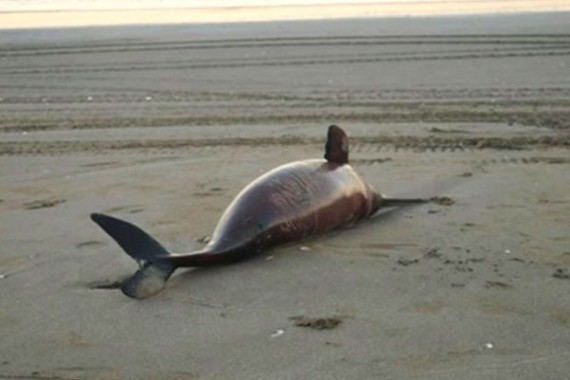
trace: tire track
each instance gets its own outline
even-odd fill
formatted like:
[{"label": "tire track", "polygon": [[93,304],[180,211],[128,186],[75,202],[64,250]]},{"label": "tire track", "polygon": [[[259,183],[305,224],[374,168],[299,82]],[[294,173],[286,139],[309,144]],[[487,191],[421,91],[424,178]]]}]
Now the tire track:
[{"label": "tire track", "polygon": [[[477,159],[473,158],[469,159],[459,159],[453,156],[442,160],[447,163],[457,163],[474,167],[479,168],[490,166],[505,165],[520,165],[543,164],[570,164],[570,158],[562,157],[525,156],[523,157],[506,157],[482,159]],[[394,160],[389,157],[381,156],[383,157],[352,159],[350,163],[360,166],[367,166],[383,164]],[[413,165],[417,165],[417,161],[415,161]],[[433,163],[433,159],[428,162]]]},{"label": "tire track", "polygon": [[[151,90],[132,88],[118,88],[92,85],[90,93],[97,93],[89,100],[87,95],[15,96],[3,96],[0,100],[0,104],[13,104],[56,103],[84,103],[88,102],[92,104],[124,102],[146,102],[146,96],[151,95],[154,101],[169,102],[238,101],[242,100],[255,101],[273,101],[281,103],[298,101],[315,103],[322,102],[331,102],[331,99],[338,99],[339,103],[351,105],[357,102],[379,102],[373,104],[382,104],[391,105],[390,101],[395,101],[394,105],[410,100],[419,100],[422,104],[426,104],[433,100],[437,100],[439,105],[458,104],[462,100],[479,100],[478,104],[508,105],[517,104],[534,105],[549,104],[553,101],[570,100],[570,87],[537,87],[533,88],[521,87],[455,88],[451,89],[439,88],[390,89],[371,91],[356,90],[328,91],[318,91],[291,93],[285,92],[251,92],[235,91],[229,92],[211,91]],[[51,85],[31,84],[17,85],[3,84],[2,89],[53,90],[85,90],[85,86],[65,85]]]},{"label": "tire track", "polygon": [[[224,64],[230,62],[234,63],[238,61],[241,63],[270,62],[277,59],[284,63],[301,59],[312,59],[308,56],[292,55],[280,55],[270,58],[265,56],[244,58],[206,58],[202,59],[192,58],[193,64]],[[481,49],[460,49],[430,50],[430,54],[434,55],[457,54],[484,54],[527,51],[531,49],[527,46],[522,47],[497,47]],[[45,70],[45,65],[26,66],[21,64],[12,67],[8,66],[1,70],[0,74],[7,74],[16,73],[23,70],[27,70],[30,72]],[[63,72],[67,72],[71,70],[84,70],[94,65],[91,63],[74,63],[72,64],[57,64],[57,70]],[[150,64],[145,66],[139,65],[137,67],[148,69],[160,69],[167,68],[181,60],[166,60],[154,61]],[[98,64],[97,67],[102,70],[123,69],[128,70],[133,68],[133,63],[127,61],[126,63]],[[347,54],[318,54],[319,59],[327,59],[332,61],[354,57],[354,53]],[[538,51],[568,49],[570,46],[570,42],[566,45],[553,47],[548,45],[537,45],[532,47],[532,51]],[[409,51],[404,52],[393,52],[388,54],[394,57],[413,57],[418,55],[425,54],[425,52]],[[358,57],[365,58],[376,58],[385,57],[387,53],[358,53]]]},{"label": "tire track", "polygon": [[317,46],[359,46],[382,45],[409,45],[428,44],[432,45],[461,44],[479,45],[484,44],[494,44],[498,45],[511,44],[525,45],[566,44],[570,43],[570,34],[549,34],[503,35],[467,35],[445,36],[441,35],[413,36],[348,36],[272,38],[208,40],[185,42],[176,41],[152,42],[133,42],[126,44],[92,44],[88,47],[81,45],[56,46],[46,48],[45,46],[16,48],[0,48],[0,57],[34,56],[83,54],[162,51],[185,50],[220,49],[255,48]]},{"label": "tire track", "polygon": [[[69,155],[81,153],[94,154],[104,154],[115,152],[143,151],[147,153],[158,150],[163,152],[174,151],[178,154],[191,151],[197,147],[230,147],[234,146],[249,147],[279,145],[279,146],[321,144],[323,139],[311,138],[280,138],[254,138],[208,139],[135,140],[119,141],[51,141],[47,142],[29,141],[8,141],[0,142],[0,155],[8,156],[29,155]],[[361,152],[373,149],[389,148],[395,151],[400,150],[422,152],[426,151],[437,152],[491,149],[496,150],[516,150],[554,148],[552,147],[570,149],[570,135],[552,135],[524,137],[456,137],[412,136],[387,136],[357,137],[351,139],[354,145],[365,144],[371,148],[361,148],[356,151]]]},{"label": "tire track", "polygon": [[165,70],[225,69],[230,68],[267,67],[307,66],[314,65],[339,65],[352,64],[375,63],[428,61],[451,60],[465,60],[495,58],[543,57],[566,56],[570,56],[570,49],[565,47],[560,50],[556,50],[541,52],[534,51],[522,52],[498,52],[476,54],[472,53],[443,55],[421,55],[410,57],[404,57],[398,56],[390,57],[331,59],[316,59],[294,60],[284,62],[279,60],[275,61],[231,62],[213,64],[209,63],[187,64],[156,66],[139,66],[100,68],[100,67],[79,69],[72,68],[62,69],[28,70],[2,71],[0,74],[13,76],[26,75],[65,74],[79,73],[122,72]]},{"label": "tire track", "polygon": [[10,120],[5,117],[0,127],[0,131],[7,132],[23,132],[74,129],[100,129],[142,127],[164,127],[176,125],[192,126],[225,125],[259,125],[266,124],[352,122],[381,123],[404,123],[420,122],[429,123],[478,122],[516,124],[548,128],[562,131],[570,129],[570,111],[543,111],[530,109],[526,111],[513,111],[508,109],[498,110],[473,110],[472,105],[468,105],[463,109],[438,109],[410,107],[402,107],[399,112],[389,111],[369,112],[349,109],[345,112],[320,112],[312,109],[305,113],[295,110],[281,114],[274,112],[270,114],[243,114],[221,115],[217,112],[201,116],[191,116],[183,115],[175,117],[171,116],[164,117],[158,116],[146,117],[142,115],[138,117],[130,117],[113,114],[98,116],[93,118],[87,117],[63,115],[59,118],[54,117],[48,120],[44,118],[34,119],[15,118]]},{"label": "tire track", "polygon": [[547,106],[554,112],[560,111],[570,106],[570,99],[560,98],[540,101],[538,97],[526,100],[510,99],[475,100],[467,102],[459,100],[431,100],[425,97],[422,101],[414,99],[403,99],[399,101],[386,99],[384,101],[360,99],[335,99],[331,97],[298,99],[288,99],[269,96],[265,98],[250,99],[248,106],[227,104],[233,102],[248,101],[247,97],[241,97],[237,96],[226,99],[220,98],[216,99],[204,97],[200,98],[181,98],[176,96],[152,95],[150,101],[148,96],[132,96],[102,97],[96,100],[91,96],[57,96],[45,97],[29,96],[20,98],[10,97],[2,99],[0,104],[13,105],[42,105],[43,109],[36,109],[32,111],[29,107],[11,110],[13,112],[43,112],[47,110],[54,112],[69,110],[73,110],[73,106],[117,104],[118,103],[149,106],[160,104],[162,106],[170,104],[175,105],[193,102],[187,106],[190,108],[202,106],[222,106],[228,108],[245,108],[252,110],[258,107],[265,107],[270,106],[276,109],[310,109],[332,107],[341,109],[354,108],[372,108],[377,111],[381,109],[393,112],[399,109],[404,110],[417,111],[422,108],[425,112],[431,107],[434,111],[447,109],[451,110],[463,107],[484,107],[495,110],[492,112],[501,112],[501,108],[507,108],[512,112],[520,112],[532,107]]}]

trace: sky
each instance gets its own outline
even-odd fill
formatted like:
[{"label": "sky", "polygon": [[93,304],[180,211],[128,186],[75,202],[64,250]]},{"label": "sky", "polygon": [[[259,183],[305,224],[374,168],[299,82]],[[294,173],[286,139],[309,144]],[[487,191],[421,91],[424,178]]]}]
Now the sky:
[{"label": "sky", "polygon": [[0,0],[0,29],[21,29],[51,27],[67,27],[146,24],[233,22],[241,22],[372,17],[446,15],[515,12],[535,12],[570,11],[570,0]]},{"label": "sky", "polygon": [[161,8],[194,8],[231,7],[279,5],[308,5],[331,4],[339,3],[348,4],[394,3],[427,2],[432,0],[316,0],[273,0],[269,1],[265,0],[189,0],[0,0],[0,11],[19,11],[42,10],[72,10],[115,9],[138,9]]}]

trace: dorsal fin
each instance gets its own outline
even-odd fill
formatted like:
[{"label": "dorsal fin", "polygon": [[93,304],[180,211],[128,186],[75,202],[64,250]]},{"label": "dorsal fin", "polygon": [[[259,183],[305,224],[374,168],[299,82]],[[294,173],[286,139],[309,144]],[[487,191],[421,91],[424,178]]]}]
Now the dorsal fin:
[{"label": "dorsal fin", "polygon": [[325,147],[325,154],[324,158],[328,161],[340,164],[344,164],[348,163],[349,147],[348,138],[344,130],[336,125],[331,125],[328,130],[327,141]]}]

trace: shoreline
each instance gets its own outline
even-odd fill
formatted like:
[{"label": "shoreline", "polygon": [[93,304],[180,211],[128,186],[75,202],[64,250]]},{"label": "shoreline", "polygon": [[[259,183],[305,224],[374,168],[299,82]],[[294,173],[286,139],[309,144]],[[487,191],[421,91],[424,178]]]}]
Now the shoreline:
[{"label": "shoreline", "polygon": [[365,4],[307,5],[282,5],[267,7],[254,6],[248,7],[234,7],[143,9],[48,10],[36,11],[14,11],[0,12],[0,30],[48,28],[60,28],[135,25],[228,23],[277,21],[343,19],[355,18],[449,16],[557,12],[570,11],[570,4],[562,0],[548,0],[537,4],[533,1],[508,0],[498,4],[481,0],[451,4],[437,1],[433,2]]}]

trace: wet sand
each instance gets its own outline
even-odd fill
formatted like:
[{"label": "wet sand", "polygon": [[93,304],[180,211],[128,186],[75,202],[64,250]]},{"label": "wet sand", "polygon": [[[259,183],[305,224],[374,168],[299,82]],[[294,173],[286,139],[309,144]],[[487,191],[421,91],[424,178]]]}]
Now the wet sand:
[{"label": "wet sand", "polygon": [[[42,379],[351,379],[564,379],[570,369],[570,234],[570,152],[570,13],[528,15],[320,21],[206,25],[129,27],[0,32],[0,219],[2,246],[0,253],[0,377]],[[113,287],[138,267],[88,217],[91,212],[105,212],[137,223],[174,252],[200,247],[198,240],[210,234],[224,208],[243,186],[265,170],[295,159],[321,157],[327,125],[334,122],[344,126],[351,138],[351,159],[358,172],[382,192],[393,195],[450,197],[449,201],[390,211],[353,229],[269,252],[243,264],[207,270],[180,270],[160,295],[144,301],[129,300]]]}]

